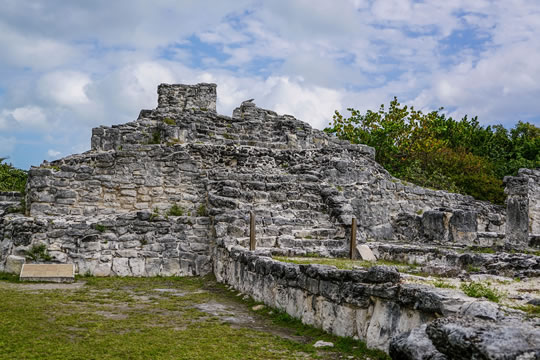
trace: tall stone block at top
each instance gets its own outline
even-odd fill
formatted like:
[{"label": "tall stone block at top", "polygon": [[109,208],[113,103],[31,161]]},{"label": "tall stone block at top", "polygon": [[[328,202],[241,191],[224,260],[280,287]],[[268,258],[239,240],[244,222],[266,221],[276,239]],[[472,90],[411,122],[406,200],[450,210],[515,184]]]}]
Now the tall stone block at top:
[{"label": "tall stone block at top", "polygon": [[158,87],[158,110],[162,110],[169,111],[174,109],[182,111],[192,109],[208,111],[216,111],[216,102],[217,98],[216,89],[216,84],[206,83],[200,83],[195,85],[169,84],[160,84]]}]

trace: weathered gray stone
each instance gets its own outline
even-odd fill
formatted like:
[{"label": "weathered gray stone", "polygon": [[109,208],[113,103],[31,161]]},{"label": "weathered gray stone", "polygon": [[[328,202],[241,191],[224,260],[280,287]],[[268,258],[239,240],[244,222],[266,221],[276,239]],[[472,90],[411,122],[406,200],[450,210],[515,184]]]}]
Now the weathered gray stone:
[{"label": "weathered gray stone", "polygon": [[392,359],[409,360],[446,360],[453,357],[447,357],[437,350],[427,335],[426,330],[427,325],[425,324],[419,327],[403,333],[392,338],[389,347],[389,354]]},{"label": "weathered gray stone", "polygon": [[518,321],[496,322],[467,317],[463,318],[449,317],[435,320],[427,326],[426,332],[437,350],[452,359],[517,359],[520,355],[523,359],[528,354],[532,354],[534,359],[540,357],[540,329],[535,328],[528,324]]}]

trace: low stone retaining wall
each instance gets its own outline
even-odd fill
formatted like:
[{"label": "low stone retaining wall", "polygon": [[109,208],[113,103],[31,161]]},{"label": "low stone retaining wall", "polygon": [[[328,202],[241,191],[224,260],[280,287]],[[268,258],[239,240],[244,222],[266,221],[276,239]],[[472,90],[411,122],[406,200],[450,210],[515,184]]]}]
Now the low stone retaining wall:
[{"label": "low stone retaining wall", "polygon": [[312,325],[339,336],[348,336],[366,341],[368,347],[381,349],[387,352],[392,338],[412,330],[437,318],[455,315],[483,319],[497,320],[504,315],[497,305],[466,296],[454,290],[434,288],[426,285],[400,283],[400,274],[393,267],[375,266],[367,270],[339,270],[332,266],[314,265],[301,265],[279,262],[264,254],[259,254],[237,247],[226,248],[222,243],[217,245],[214,256],[214,272],[218,281],[231,285],[236,289],[271,307],[282,310],[306,324]]}]

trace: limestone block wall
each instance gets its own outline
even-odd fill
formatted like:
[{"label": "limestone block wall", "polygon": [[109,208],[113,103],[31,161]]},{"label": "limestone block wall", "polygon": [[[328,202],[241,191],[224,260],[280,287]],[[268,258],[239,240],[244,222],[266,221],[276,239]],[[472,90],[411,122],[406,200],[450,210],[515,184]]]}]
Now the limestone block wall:
[{"label": "limestone block wall", "polygon": [[171,147],[157,145],[139,145],[112,152],[91,152],[80,155],[76,155],[36,168],[32,168],[29,172],[27,199],[30,215],[101,215],[156,208],[163,213],[176,204],[183,207],[186,212],[195,212],[198,207],[205,202],[205,176],[200,165],[193,158],[203,149],[195,143],[188,148],[181,146]]},{"label": "limestone block wall", "polygon": [[[205,275],[211,271],[211,231],[209,218],[195,215],[189,216],[174,216],[158,215],[146,210],[114,216],[99,216],[95,217],[71,216],[58,217],[44,216],[26,217],[19,214],[7,215],[4,219],[4,227],[0,229],[0,258],[6,259],[8,255],[23,256],[34,244],[45,244],[53,262],[62,263],[74,263],[78,274],[91,274],[97,276],[180,276]],[[3,268],[5,261],[0,261],[0,272]]]},{"label": "limestone block wall", "polygon": [[334,267],[319,265],[299,265],[279,262],[265,256],[234,247],[228,248],[219,244],[216,248],[214,256],[214,273],[218,281],[225,283],[267,305],[283,311],[307,324],[312,325],[339,336],[348,336],[366,341],[368,347],[381,349],[387,351],[392,338],[430,322],[436,318],[457,315],[464,318],[473,317],[496,320],[498,316],[506,316],[492,303],[471,298],[452,290],[435,288],[422,285],[400,283],[400,274],[391,267],[378,266],[365,270],[339,270]]}]

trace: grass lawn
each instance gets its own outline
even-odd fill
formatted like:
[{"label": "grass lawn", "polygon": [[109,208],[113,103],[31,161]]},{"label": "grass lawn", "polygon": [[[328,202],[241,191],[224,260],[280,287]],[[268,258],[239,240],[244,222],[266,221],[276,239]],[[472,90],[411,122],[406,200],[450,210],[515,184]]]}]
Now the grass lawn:
[{"label": "grass lawn", "polygon": [[[243,300],[210,277],[202,278],[83,278],[72,284],[19,283],[4,274],[0,279],[0,359],[349,359],[387,359],[383,353],[366,349],[363,343],[350,339],[334,337],[314,328],[305,326],[283,313],[266,308],[257,311],[251,310],[256,303],[250,300]],[[321,350],[312,346],[318,340],[332,341],[336,347]]]}]

